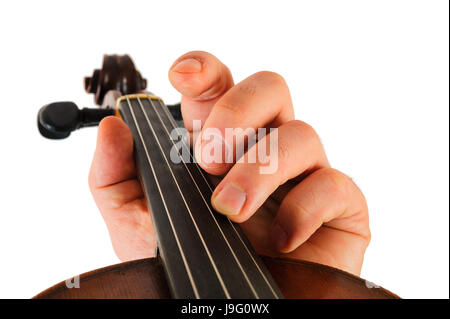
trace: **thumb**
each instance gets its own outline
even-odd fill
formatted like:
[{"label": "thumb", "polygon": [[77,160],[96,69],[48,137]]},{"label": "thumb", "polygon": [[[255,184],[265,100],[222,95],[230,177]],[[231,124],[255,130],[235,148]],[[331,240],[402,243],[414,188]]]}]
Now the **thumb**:
[{"label": "thumb", "polygon": [[100,123],[98,130],[97,146],[94,155],[89,176],[89,183],[92,188],[99,188],[119,183],[132,178],[136,176],[136,169],[133,154],[133,138],[129,129],[123,121],[116,117],[110,116],[103,119]]},{"label": "thumb", "polygon": [[227,67],[214,56],[209,53],[201,51],[193,51],[183,55],[175,61],[169,71],[169,79],[173,86],[177,90],[182,94],[181,109],[186,129],[192,131],[193,126],[192,124],[193,120],[200,120],[203,125],[209,114],[211,109],[217,100],[233,86],[233,81],[231,73]]},{"label": "thumb", "polygon": [[133,157],[133,140],[131,132],[123,121],[119,118],[110,116],[103,119],[99,126],[97,144],[89,176],[89,185],[95,201],[104,219],[109,232],[114,249],[118,257],[123,261],[133,260],[155,256],[156,244],[152,223],[149,212],[140,182],[136,177],[136,169]]}]

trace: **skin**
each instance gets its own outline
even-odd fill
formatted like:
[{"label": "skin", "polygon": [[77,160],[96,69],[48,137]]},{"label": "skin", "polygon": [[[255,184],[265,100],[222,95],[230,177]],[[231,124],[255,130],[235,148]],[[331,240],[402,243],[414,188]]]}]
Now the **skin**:
[{"label": "skin", "polygon": [[[200,165],[215,181],[217,185],[211,199],[214,209],[239,223],[257,252],[262,255],[284,257],[311,261],[331,266],[359,275],[361,270],[365,251],[370,241],[368,210],[365,198],[353,181],[344,174],[331,167],[317,134],[311,126],[295,118],[288,87],[281,75],[266,71],[255,73],[235,86],[229,69],[210,53],[195,51],[184,55],[175,61],[169,72],[169,78],[172,84],[182,95],[182,111],[185,127],[192,132],[193,120],[202,120],[202,133],[209,128],[215,128],[223,134],[225,128],[272,127],[278,130],[278,169],[272,174],[260,174],[261,162],[222,163],[218,160],[204,160],[201,145],[205,142],[201,133],[194,143],[194,151]],[[138,181],[133,155],[133,141],[131,133],[123,121],[115,117],[107,117],[100,123],[96,149],[89,176],[90,189],[107,226],[117,256],[123,261],[154,257],[156,245],[151,219],[141,186]],[[258,143],[243,156],[257,149]]]}]

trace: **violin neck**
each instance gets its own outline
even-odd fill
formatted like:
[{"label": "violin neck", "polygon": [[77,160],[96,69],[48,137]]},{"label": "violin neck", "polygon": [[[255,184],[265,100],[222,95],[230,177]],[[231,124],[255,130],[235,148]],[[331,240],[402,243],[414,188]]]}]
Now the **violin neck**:
[{"label": "violin neck", "polygon": [[[262,262],[251,246],[239,227],[226,217],[215,212],[210,204],[210,199],[213,189],[204,173],[194,161],[189,148],[165,105],[160,98],[148,95],[129,95],[118,99],[118,111],[129,127],[134,137],[136,160],[144,190],[147,198],[156,234],[159,254],[164,264],[171,292],[175,298],[282,298],[281,293]],[[178,141],[172,139],[171,134],[178,137]]]}]

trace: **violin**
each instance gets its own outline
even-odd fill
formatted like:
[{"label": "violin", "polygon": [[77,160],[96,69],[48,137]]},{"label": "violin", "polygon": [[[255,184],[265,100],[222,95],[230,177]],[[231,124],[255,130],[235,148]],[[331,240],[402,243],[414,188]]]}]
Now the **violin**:
[{"label": "violin", "polygon": [[[165,105],[162,99],[146,90],[147,84],[129,56],[105,55],[102,68],[93,72],[92,76],[84,79],[86,92],[94,94],[94,99],[99,108],[79,108],[73,102],[59,102],[48,104],[38,111],[38,129],[45,138],[58,139],[67,138],[72,132],[83,127],[96,126],[105,116],[117,116],[123,119],[132,132],[139,176],[149,206],[157,240],[157,257],[125,262],[79,275],[79,288],[74,288],[66,282],[62,282],[38,294],[35,298],[240,298],[250,299],[275,298],[398,298],[395,294],[358,277],[338,269],[316,263],[285,258],[273,258],[257,255],[241,228],[226,217],[215,212],[209,201],[214,188],[207,175],[194,160],[190,147],[183,137],[180,105]],[[173,139],[174,135],[180,137],[178,142]],[[173,151],[176,144],[179,150]]]}]

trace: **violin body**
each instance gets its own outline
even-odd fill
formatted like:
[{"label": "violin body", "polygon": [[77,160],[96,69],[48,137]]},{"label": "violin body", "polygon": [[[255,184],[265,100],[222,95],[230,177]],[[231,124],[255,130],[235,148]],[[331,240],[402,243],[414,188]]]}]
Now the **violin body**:
[{"label": "violin body", "polygon": [[[111,299],[164,299],[171,298],[169,287],[164,272],[163,266],[158,258],[149,258],[135,261],[126,262],[82,274],[79,278],[79,288],[74,287],[69,288],[65,281],[58,284],[38,294],[35,298],[40,299]],[[399,297],[387,290],[346,272],[330,267],[310,262],[286,259],[261,257],[282,292],[285,298],[304,299],[393,299]]]},{"label": "violin body", "polygon": [[[95,94],[95,101],[101,108],[78,110],[75,104],[70,102],[52,103],[40,109],[38,116],[38,127],[43,136],[54,139],[67,138],[74,129],[98,124],[103,117],[114,115],[121,117],[129,127],[134,138],[136,163],[139,169],[139,175],[149,206],[158,244],[158,257],[127,262],[107,267],[77,276],[72,284],[70,280],[58,284],[39,294],[34,298],[258,298],[398,298],[395,294],[351,274],[331,267],[306,261],[258,256],[238,225],[214,211],[209,202],[213,189],[203,172],[195,162],[187,144],[180,142],[181,148],[176,152],[172,152],[176,145],[171,134],[179,131],[180,109],[167,107],[160,98],[144,91],[147,82],[135,68],[129,56],[105,56],[102,70],[95,70],[93,76],[84,80],[86,92]],[[184,156],[177,152],[185,150]]]}]

